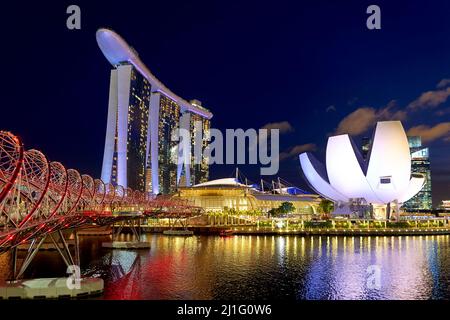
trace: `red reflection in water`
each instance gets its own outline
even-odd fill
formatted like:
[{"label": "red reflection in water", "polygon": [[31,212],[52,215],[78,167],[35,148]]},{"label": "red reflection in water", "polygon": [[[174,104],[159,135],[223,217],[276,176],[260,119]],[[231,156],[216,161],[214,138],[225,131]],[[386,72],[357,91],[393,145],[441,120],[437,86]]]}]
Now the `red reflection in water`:
[{"label": "red reflection in water", "polygon": [[138,256],[127,274],[123,277],[116,281],[109,283],[105,286],[104,299],[113,300],[123,299],[130,300],[155,299],[164,299],[165,291],[169,288],[175,288],[177,285],[177,276],[172,269],[178,264],[183,264],[186,259],[186,254],[183,250],[173,254],[167,254],[147,257],[142,259]]}]

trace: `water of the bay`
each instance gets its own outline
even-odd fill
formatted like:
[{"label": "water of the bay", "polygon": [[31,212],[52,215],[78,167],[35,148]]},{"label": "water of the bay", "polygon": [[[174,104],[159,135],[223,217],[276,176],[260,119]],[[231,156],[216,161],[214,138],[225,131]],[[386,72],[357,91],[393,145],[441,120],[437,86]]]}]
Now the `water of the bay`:
[{"label": "water of the bay", "polygon": [[[106,299],[326,299],[450,299],[450,236],[355,237],[245,236],[220,237],[214,236],[174,237],[148,234],[144,238],[151,243],[151,250],[118,250],[104,249],[101,245],[109,237],[81,237],[81,262],[83,274],[103,278],[105,282],[105,292],[101,298]],[[26,274],[25,278],[64,276],[65,267],[57,252],[43,251],[38,254]],[[10,256],[4,253],[0,258],[0,280],[6,276],[10,267]],[[372,280],[379,270],[379,282]],[[130,239],[130,235],[123,235],[123,240]]]}]

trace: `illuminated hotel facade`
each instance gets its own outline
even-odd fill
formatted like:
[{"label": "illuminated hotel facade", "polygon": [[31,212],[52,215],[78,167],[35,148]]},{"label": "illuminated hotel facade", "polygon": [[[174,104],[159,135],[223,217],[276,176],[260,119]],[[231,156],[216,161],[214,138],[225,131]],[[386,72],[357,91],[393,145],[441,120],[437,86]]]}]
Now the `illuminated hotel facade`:
[{"label": "illuminated hotel facade", "polygon": [[[155,194],[173,194],[179,186],[188,186],[207,181],[209,177],[209,160],[202,154],[202,159],[195,159],[194,152],[195,144],[199,143],[203,152],[207,146],[212,113],[205,109],[198,100],[187,101],[177,96],[162,84],[148,69],[139,58],[137,54],[118,34],[108,29],[99,29],[96,34],[98,45],[107,59],[115,68],[111,70],[107,127],[101,179],[105,182]],[[188,150],[180,150],[177,139],[173,139],[179,129],[189,130],[191,137],[191,143]]]}]

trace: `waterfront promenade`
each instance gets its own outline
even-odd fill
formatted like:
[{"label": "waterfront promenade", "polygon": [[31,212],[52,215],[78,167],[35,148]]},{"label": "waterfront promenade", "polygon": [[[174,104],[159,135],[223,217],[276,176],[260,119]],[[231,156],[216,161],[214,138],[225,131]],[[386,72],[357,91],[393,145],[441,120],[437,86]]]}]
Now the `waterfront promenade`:
[{"label": "waterfront promenade", "polygon": [[[293,222],[279,221],[252,222],[244,219],[237,220],[226,219],[216,224],[200,225],[202,224],[187,224],[186,228],[194,232],[194,234],[209,234],[216,235],[225,230],[231,230],[232,234],[241,235],[298,235],[302,236],[317,235],[344,236],[393,236],[436,235],[443,235],[450,234],[450,224],[448,219],[428,219],[421,221],[403,221],[399,222],[379,221],[356,221],[344,220],[338,221],[332,220],[316,222],[311,222],[297,221]],[[148,233],[161,233],[165,230],[172,229],[177,229],[177,227],[167,225],[162,222],[156,223],[154,222],[147,225],[142,225],[142,231]]]}]

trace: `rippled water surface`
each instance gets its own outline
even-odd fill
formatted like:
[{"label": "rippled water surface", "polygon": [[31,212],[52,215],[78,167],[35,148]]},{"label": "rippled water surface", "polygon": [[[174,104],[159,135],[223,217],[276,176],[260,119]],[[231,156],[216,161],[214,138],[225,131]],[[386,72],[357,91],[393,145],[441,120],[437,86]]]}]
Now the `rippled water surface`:
[{"label": "rippled water surface", "polygon": [[[158,235],[147,235],[146,239],[152,246],[150,250],[131,251],[102,249],[101,244],[107,237],[84,237],[81,242],[81,256],[83,273],[105,278],[104,299],[450,299],[450,236],[386,237],[325,237],[273,236],[235,236],[229,237],[197,236],[184,238]],[[65,268],[56,252],[40,252],[27,274],[26,277],[46,277],[64,274]],[[374,265],[380,272],[380,287],[371,287],[376,283],[367,272],[367,268]],[[0,277],[5,277],[9,262],[9,255],[1,255],[0,260]]]}]

